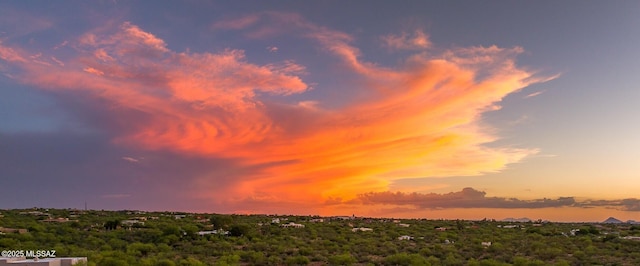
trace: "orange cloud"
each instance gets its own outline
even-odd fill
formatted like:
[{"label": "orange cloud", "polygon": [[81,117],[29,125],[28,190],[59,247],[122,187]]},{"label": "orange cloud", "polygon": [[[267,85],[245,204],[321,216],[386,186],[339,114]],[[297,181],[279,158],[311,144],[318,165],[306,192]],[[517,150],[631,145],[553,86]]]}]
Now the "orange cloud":
[{"label": "orange cloud", "polygon": [[[42,88],[82,92],[107,101],[112,105],[107,112],[127,110],[145,115],[143,119],[133,117],[112,117],[126,125],[116,133],[116,143],[152,150],[171,150],[179,153],[214,158],[231,158],[239,161],[244,173],[220,194],[215,180],[205,173],[190,181],[194,190],[185,194],[236,204],[245,211],[261,203],[264,211],[270,201],[307,210],[333,198],[352,199],[358,194],[370,191],[385,191],[394,179],[470,175],[498,171],[538,151],[534,149],[492,148],[483,145],[499,138],[479,119],[483,112],[495,109],[502,98],[533,83],[545,81],[534,77],[533,73],[517,67],[514,60],[521,48],[476,47],[449,50],[438,56],[414,55],[398,66],[392,68],[361,60],[360,50],[352,45],[352,36],[309,23],[297,15],[272,13],[216,24],[213,28],[242,29],[260,26],[257,31],[270,33],[269,23],[258,23],[261,19],[276,25],[288,25],[278,31],[288,30],[300,34],[337,58],[361,83],[357,90],[365,91],[370,96],[338,109],[325,109],[321,98],[292,104],[267,102],[261,98],[260,92],[284,96],[305,93],[309,87],[299,76],[309,70],[291,60],[265,65],[250,64],[242,51],[230,49],[219,53],[180,53],[169,50],[163,40],[130,23],[94,31],[81,36],[73,46],[79,54],[73,58],[63,58],[66,64],[44,67],[24,59],[25,55],[0,43],[0,54],[3,60],[23,70],[16,79]],[[426,35],[416,35],[409,39],[428,46]]]}]

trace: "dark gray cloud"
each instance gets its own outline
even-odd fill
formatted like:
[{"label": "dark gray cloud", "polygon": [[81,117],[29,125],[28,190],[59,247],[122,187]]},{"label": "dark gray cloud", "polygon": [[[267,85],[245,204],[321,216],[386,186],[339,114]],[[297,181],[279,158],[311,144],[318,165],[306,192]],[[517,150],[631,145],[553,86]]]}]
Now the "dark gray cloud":
[{"label": "dark gray cloud", "polygon": [[390,192],[371,192],[359,195],[356,201],[365,204],[383,204],[406,205],[412,205],[424,209],[447,208],[543,208],[556,207],[573,206],[577,203],[573,197],[562,197],[555,199],[548,199],[522,200],[515,198],[487,197],[485,192],[476,190],[472,188],[465,188],[458,192],[452,192],[444,194],[428,193],[430,194],[414,193]]},{"label": "dark gray cloud", "polygon": [[[84,134],[67,132],[15,133],[0,133],[0,183],[3,191],[0,195],[0,208],[56,207],[63,208],[83,208],[86,200],[89,208],[102,209],[185,210],[183,209],[216,211],[216,205],[190,194],[196,184],[218,195],[225,192],[229,185],[240,180],[246,170],[235,166],[236,162],[229,159],[191,157],[165,151],[144,151],[112,144],[109,137],[103,134],[91,133]],[[134,158],[138,161],[134,163],[122,158]]]},{"label": "dark gray cloud", "polygon": [[640,199],[632,198],[616,200],[590,200],[578,201],[573,197],[561,197],[554,199],[542,199],[524,200],[516,198],[494,197],[487,197],[486,192],[467,187],[460,191],[441,194],[433,193],[425,194],[421,193],[385,192],[371,192],[358,195],[357,198],[345,203],[370,205],[377,204],[383,204],[400,206],[407,205],[422,209],[457,208],[501,208],[505,209],[522,208],[532,209],[562,207],[570,207],[585,208],[602,207],[615,209],[623,211],[640,211]]},{"label": "dark gray cloud", "polygon": [[579,203],[578,206],[587,208],[592,207],[606,207],[613,208],[625,211],[640,211],[640,199],[632,198],[626,198],[628,199],[612,200],[589,200]]}]

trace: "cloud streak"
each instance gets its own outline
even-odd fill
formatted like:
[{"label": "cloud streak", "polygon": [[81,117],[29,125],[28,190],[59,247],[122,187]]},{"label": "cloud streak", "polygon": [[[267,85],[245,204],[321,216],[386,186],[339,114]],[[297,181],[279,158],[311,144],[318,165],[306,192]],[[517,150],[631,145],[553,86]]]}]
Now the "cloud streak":
[{"label": "cloud streak", "polygon": [[[323,108],[323,98],[297,102],[268,100],[262,95],[274,95],[283,98],[307,93],[309,85],[302,79],[310,70],[292,60],[262,65],[251,63],[242,50],[230,49],[214,53],[173,52],[164,40],[129,22],[97,29],[86,33],[59,49],[35,52],[0,42],[0,59],[17,70],[10,73],[17,81],[40,88],[69,95],[81,95],[107,104],[96,105],[116,126],[109,128],[114,143],[151,151],[167,151],[214,160],[231,159],[238,163],[226,171],[244,173],[225,183],[226,193],[211,193],[220,190],[215,181],[220,176],[203,173],[187,180],[195,190],[187,194],[219,202],[268,208],[268,202],[311,202],[320,207],[326,199],[338,197],[348,199],[367,191],[385,191],[393,179],[474,175],[498,171],[535,153],[537,149],[491,148],[483,145],[498,139],[487,126],[480,123],[481,113],[497,109],[502,98],[531,84],[547,80],[516,66],[515,58],[523,48],[476,47],[451,49],[436,55],[414,54],[396,66],[384,66],[361,59],[361,51],[353,45],[354,38],[348,34],[316,25],[295,14],[267,12],[217,23],[211,27],[215,30],[241,30],[252,38],[264,38],[280,34],[297,34],[319,49],[333,56],[356,82],[355,90],[367,93],[366,99],[357,99],[338,109]],[[403,33],[387,36],[387,45],[399,49],[431,47],[431,43],[424,32]],[[44,58],[56,59],[49,65],[40,64],[29,56],[42,52]]]}]

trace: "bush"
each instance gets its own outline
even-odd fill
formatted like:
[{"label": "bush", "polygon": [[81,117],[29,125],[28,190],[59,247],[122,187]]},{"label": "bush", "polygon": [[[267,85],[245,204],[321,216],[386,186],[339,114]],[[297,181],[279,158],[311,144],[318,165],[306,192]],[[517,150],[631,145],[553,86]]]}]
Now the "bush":
[{"label": "bush", "polygon": [[288,265],[306,265],[310,263],[310,261],[307,257],[303,256],[294,256],[292,257],[288,257],[285,262]]},{"label": "bush", "polygon": [[332,256],[328,259],[329,264],[332,265],[351,265],[356,262],[356,260],[351,254],[347,253],[344,254]]},{"label": "bush", "polygon": [[398,254],[391,255],[386,257],[383,261],[384,265],[429,265],[427,261],[421,256],[417,254],[398,253]]}]

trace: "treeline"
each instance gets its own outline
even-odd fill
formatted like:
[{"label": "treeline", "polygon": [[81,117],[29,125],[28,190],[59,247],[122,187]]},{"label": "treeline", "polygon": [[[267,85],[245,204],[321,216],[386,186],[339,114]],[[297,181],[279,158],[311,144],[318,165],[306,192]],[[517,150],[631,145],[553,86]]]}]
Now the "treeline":
[{"label": "treeline", "polygon": [[[621,238],[627,236],[640,236],[640,227],[625,225],[572,224],[556,223],[511,223],[492,221],[400,220],[339,217],[335,219],[303,216],[227,215],[160,212],[51,210],[1,210],[0,226],[6,233],[0,234],[0,250],[56,250],[56,256],[88,257],[89,265],[109,266],[114,265],[592,265],[640,265],[640,241]],[[28,229],[20,232],[8,229]],[[299,226],[283,226],[292,223]]]}]

